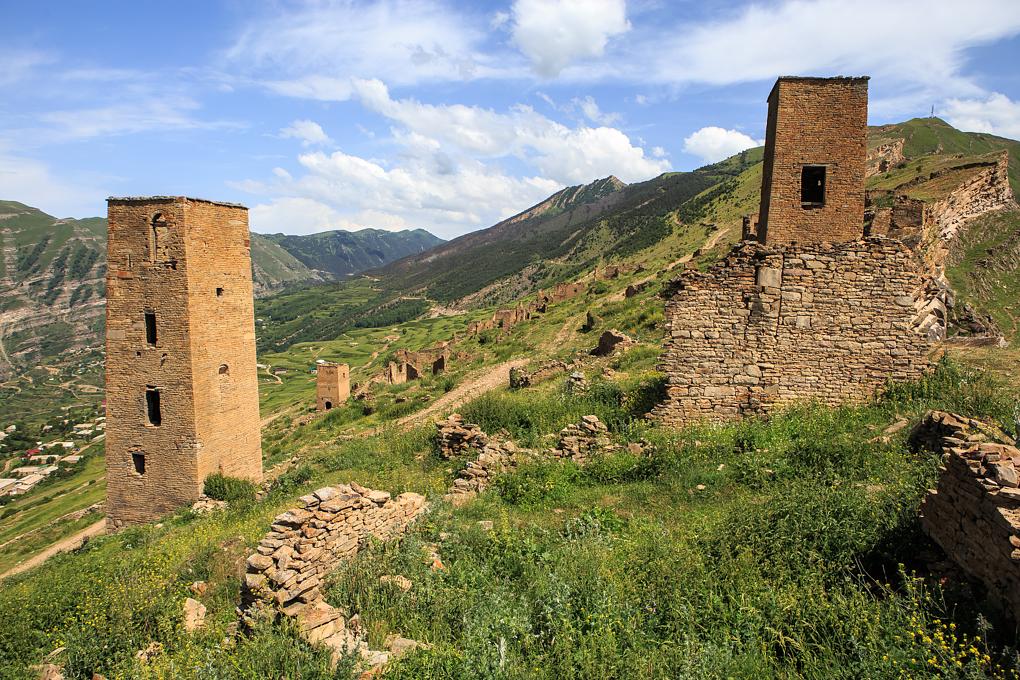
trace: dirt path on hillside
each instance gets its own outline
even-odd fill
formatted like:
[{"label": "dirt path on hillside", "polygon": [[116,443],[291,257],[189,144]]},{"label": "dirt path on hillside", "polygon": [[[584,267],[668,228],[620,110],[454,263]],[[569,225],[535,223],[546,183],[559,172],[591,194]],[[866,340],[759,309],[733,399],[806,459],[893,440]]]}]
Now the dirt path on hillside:
[{"label": "dirt path on hillside", "polygon": [[511,369],[523,366],[530,360],[524,358],[518,358],[497,365],[478,376],[460,384],[423,410],[405,417],[397,421],[398,426],[405,427],[418,424],[437,414],[445,414],[454,410],[465,403],[487,392],[509,384],[509,373]]},{"label": "dirt path on hillside", "polygon": [[107,526],[105,518],[76,533],[57,542],[0,575],[0,580],[13,576],[38,566],[57,553],[64,552],[78,548],[89,538],[102,534]]}]

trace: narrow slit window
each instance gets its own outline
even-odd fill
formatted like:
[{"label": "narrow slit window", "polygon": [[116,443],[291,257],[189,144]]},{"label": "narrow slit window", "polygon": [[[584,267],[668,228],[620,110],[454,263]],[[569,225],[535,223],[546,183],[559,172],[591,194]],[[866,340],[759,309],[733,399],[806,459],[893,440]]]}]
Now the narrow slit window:
[{"label": "narrow slit window", "polygon": [[154,312],[145,312],[144,316],[146,340],[147,344],[152,345],[156,345],[157,339],[156,316]]},{"label": "narrow slit window", "polygon": [[222,297],[224,292],[224,288],[220,287],[216,287],[216,296],[218,297]]},{"label": "narrow slit window", "polygon": [[134,472],[139,475],[143,475],[145,472],[145,456],[143,453],[135,452],[131,454]]},{"label": "narrow slit window", "polygon": [[148,424],[154,426],[161,426],[161,421],[160,392],[155,386],[146,386],[146,411]]},{"label": "narrow slit window", "polygon": [[802,167],[801,200],[802,206],[811,207],[824,206],[825,202],[826,167],[818,165],[807,165]]}]

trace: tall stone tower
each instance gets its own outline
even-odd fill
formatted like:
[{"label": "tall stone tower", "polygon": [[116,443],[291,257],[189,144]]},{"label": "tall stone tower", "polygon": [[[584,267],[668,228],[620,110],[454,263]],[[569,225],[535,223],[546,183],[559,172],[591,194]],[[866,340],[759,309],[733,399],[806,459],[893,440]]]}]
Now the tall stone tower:
[{"label": "tall stone tower", "polygon": [[350,395],[350,371],[349,364],[319,363],[316,370],[317,376],[316,384],[317,390],[317,410],[326,411],[341,405],[346,402]]},{"label": "tall stone tower", "polygon": [[107,346],[106,351],[107,445],[107,520],[115,527],[152,520],[195,500],[201,493],[205,478],[215,472],[260,482],[262,465],[249,230],[245,206],[180,197],[108,198]]},{"label": "tall stone tower", "polygon": [[763,244],[784,243],[846,242],[862,238],[866,157],[868,78],[780,77],[769,95],[758,235]]}]

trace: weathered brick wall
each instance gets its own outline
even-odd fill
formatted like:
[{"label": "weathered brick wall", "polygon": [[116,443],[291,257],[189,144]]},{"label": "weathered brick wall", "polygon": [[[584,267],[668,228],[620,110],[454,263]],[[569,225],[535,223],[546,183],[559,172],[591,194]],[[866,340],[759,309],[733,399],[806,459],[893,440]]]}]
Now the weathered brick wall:
[{"label": "weathered brick wall", "polygon": [[918,312],[925,307],[923,280],[912,252],[896,240],[874,238],[836,244],[766,246],[745,241],[707,273],[687,272],[675,282],[677,289],[666,307],[667,340],[661,363],[668,380],[668,399],[652,412],[667,424],[683,425],[705,418],[719,419],[772,410],[795,401],[816,400],[830,405],[864,400],[889,381],[915,379],[926,369],[933,342],[915,328]]},{"label": "weathered brick wall", "polygon": [[348,364],[323,363],[316,366],[316,397],[317,407],[319,411],[329,410],[345,403],[350,396],[351,391],[350,382],[350,369]]},{"label": "weathered brick wall", "polygon": [[[861,237],[864,202],[868,97],[867,78],[811,78],[785,77],[778,80],[769,97],[762,193],[758,232],[766,244],[793,242],[805,243],[851,241]],[[822,165],[826,167],[825,206],[804,208],[801,202],[801,172],[804,165]]]},{"label": "weathered brick wall", "polygon": [[1004,442],[1004,437],[989,436],[989,427],[975,420],[947,413],[934,412],[926,417],[914,434],[914,439],[945,453],[937,490],[930,490],[921,507],[923,529],[964,571],[984,583],[992,597],[999,599],[1013,617],[1020,620],[1020,492],[1017,466],[1020,462],[1020,450]]},{"label": "weathered brick wall", "polygon": [[[140,199],[109,199],[107,302],[107,517],[114,526],[151,520],[199,498],[205,476],[217,471],[257,481],[261,479],[261,448],[255,352],[250,250],[246,208],[178,197],[159,197]],[[149,424],[146,411],[146,386],[159,390],[161,424]],[[144,314],[155,314],[156,343],[148,343]],[[144,456],[144,472],[136,471],[131,454]]]}]

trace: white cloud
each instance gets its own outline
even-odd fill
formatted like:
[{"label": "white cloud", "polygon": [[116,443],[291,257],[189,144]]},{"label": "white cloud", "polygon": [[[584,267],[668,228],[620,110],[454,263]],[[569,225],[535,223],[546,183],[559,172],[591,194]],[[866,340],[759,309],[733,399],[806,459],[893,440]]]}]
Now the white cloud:
[{"label": "white cloud", "polygon": [[169,95],[165,97],[153,97],[127,103],[122,103],[101,107],[52,111],[38,115],[38,120],[50,127],[46,132],[48,142],[85,139],[160,130],[222,129],[242,127],[239,123],[227,121],[205,121],[194,117],[193,112],[199,108],[198,103],[187,97]]},{"label": "white cloud", "polygon": [[763,141],[757,141],[749,136],[737,130],[730,130],[714,126],[707,126],[696,131],[684,139],[683,151],[693,154],[710,163],[717,162],[746,149],[761,145]]},{"label": "white cloud", "polygon": [[424,104],[413,99],[393,99],[383,82],[358,80],[354,85],[357,98],[368,108],[400,123],[423,137],[434,140],[444,149],[477,157],[496,158],[514,156],[539,169],[544,176],[565,184],[586,183],[613,173],[627,182],[647,179],[669,169],[668,161],[650,158],[621,131],[607,126],[571,128],[541,115],[529,106],[517,105],[505,114],[476,106]]},{"label": "white cloud", "polygon": [[583,98],[576,98],[572,100],[573,104],[579,108],[586,118],[593,122],[603,125],[611,125],[621,120],[620,114],[616,113],[602,112],[594,98],[589,95]]},{"label": "white cloud", "polygon": [[956,128],[967,131],[984,132],[1020,140],[1020,102],[1012,100],[1000,93],[992,93],[984,99],[951,99],[946,102],[943,117]]},{"label": "white cloud", "polygon": [[325,100],[345,100],[349,94],[349,82],[352,77],[381,78],[394,85],[464,80],[489,75],[504,68],[499,61],[484,54],[480,46],[486,37],[485,17],[468,17],[453,10],[440,0],[382,0],[370,3],[340,0],[283,6],[272,14],[259,16],[246,25],[237,40],[226,52],[227,59],[255,80],[279,94]]},{"label": "white cloud", "polygon": [[301,155],[298,160],[304,174],[294,179],[280,176],[268,183],[249,181],[232,183],[235,188],[261,196],[273,196],[272,200],[252,208],[252,227],[257,231],[285,230],[290,233],[308,233],[335,228],[354,229],[366,227],[385,229],[426,228],[441,236],[450,237],[471,229],[487,226],[519,211],[522,207],[536,203],[562,187],[559,183],[539,177],[513,177],[477,161],[463,159],[444,168],[441,159],[427,153],[405,157],[400,165],[385,167],[374,161],[337,151],[330,154],[315,152]]},{"label": "white cloud", "polygon": [[624,0],[515,0],[513,7],[513,41],[531,61],[534,69],[540,76],[550,78],[557,76],[567,65],[577,60],[601,57],[610,38],[622,34],[630,29]]},{"label": "white cloud", "polygon": [[752,4],[727,19],[682,27],[671,26],[654,39],[646,40],[632,53],[628,66],[643,62],[649,78],[660,81],[720,84],[772,79],[780,74],[870,74],[892,81],[907,82],[963,92],[975,87],[960,75],[966,48],[1020,33],[1020,4],[1013,0],[901,0],[893,3],[886,0],[786,0],[773,4]]},{"label": "white cloud", "polygon": [[53,55],[40,51],[30,50],[28,51],[0,51],[0,85],[9,85],[27,78],[32,72],[40,66],[51,63],[56,60]]},{"label": "white cloud", "polygon": [[82,217],[97,214],[102,205],[102,198],[110,193],[103,189],[56,176],[45,163],[32,159],[7,154],[0,148],[0,197],[21,202],[40,209],[57,217]]},{"label": "white cloud", "polygon": [[291,124],[280,131],[281,137],[299,139],[303,146],[324,145],[328,144],[332,142],[331,138],[327,135],[319,124],[310,120],[295,120]]}]

